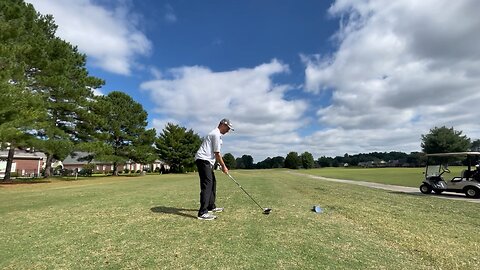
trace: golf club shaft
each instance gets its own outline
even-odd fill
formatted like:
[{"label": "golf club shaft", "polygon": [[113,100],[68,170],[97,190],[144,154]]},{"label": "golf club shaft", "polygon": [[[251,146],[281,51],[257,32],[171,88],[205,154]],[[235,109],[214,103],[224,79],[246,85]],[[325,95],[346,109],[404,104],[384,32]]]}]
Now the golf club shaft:
[{"label": "golf club shaft", "polygon": [[261,207],[253,198],[237,181],[229,174],[227,174],[231,180],[232,179],[242,190],[247,195],[248,195],[251,200],[258,206],[263,210],[265,209]]}]

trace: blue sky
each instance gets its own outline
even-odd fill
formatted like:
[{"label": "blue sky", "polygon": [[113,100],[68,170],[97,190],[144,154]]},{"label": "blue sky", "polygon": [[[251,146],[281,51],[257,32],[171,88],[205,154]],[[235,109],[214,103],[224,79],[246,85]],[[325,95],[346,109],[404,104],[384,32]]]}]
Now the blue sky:
[{"label": "blue sky", "polygon": [[323,155],[330,156],[376,151],[420,151],[420,137],[434,127],[446,125],[462,131],[472,139],[480,139],[479,111],[474,109],[480,100],[480,20],[476,13],[480,8],[480,2],[472,0],[446,1],[429,0],[421,1],[346,0],[213,1],[97,0],[29,0],[41,14],[53,14],[58,26],[57,35],[77,46],[88,58],[87,66],[91,74],[106,80],[106,85],[96,94],[107,94],[113,90],[123,90],[143,105],[149,115],[149,126],[161,131],[167,121],[193,129],[202,136],[215,127],[221,118],[230,117],[237,130],[225,136],[223,150],[237,157],[248,153],[257,162],[269,156],[286,156],[291,150],[300,153],[309,151],[317,158]]}]

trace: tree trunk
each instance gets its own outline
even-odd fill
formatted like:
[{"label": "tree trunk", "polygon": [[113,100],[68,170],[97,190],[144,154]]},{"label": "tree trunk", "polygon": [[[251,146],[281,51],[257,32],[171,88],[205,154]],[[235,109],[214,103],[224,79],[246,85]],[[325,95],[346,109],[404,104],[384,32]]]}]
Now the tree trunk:
[{"label": "tree trunk", "polygon": [[48,153],[46,153],[46,158],[44,174],[44,178],[47,178],[51,176],[51,164],[53,159],[53,155]]},{"label": "tree trunk", "polygon": [[12,144],[11,142],[8,154],[6,168],[5,175],[3,181],[5,182],[10,181],[11,177],[11,170],[13,162],[15,149],[13,142]]},{"label": "tree trunk", "polygon": [[114,176],[118,176],[118,173],[117,162],[114,162],[113,164],[114,166],[112,175]]}]

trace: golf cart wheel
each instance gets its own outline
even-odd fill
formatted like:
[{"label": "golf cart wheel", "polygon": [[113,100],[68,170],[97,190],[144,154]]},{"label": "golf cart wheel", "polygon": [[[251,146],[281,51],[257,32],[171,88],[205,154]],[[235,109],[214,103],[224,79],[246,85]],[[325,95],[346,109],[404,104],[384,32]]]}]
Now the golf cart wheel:
[{"label": "golf cart wheel", "polygon": [[466,187],[465,190],[465,195],[470,198],[479,198],[480,196],[480,190],[478,188],[474,187]]},{"label": "golf cart wheel", "polygon": [[420,191],[424,194],[429,194],[433,191],[432,190],[431,186],[430,186],[426,184],[422,184],[420,187]]},{"label": "golf cart wheel", "polygon": [[443,190],[433,190],[435,194],[439,194],[438,195],[442,194]]}]

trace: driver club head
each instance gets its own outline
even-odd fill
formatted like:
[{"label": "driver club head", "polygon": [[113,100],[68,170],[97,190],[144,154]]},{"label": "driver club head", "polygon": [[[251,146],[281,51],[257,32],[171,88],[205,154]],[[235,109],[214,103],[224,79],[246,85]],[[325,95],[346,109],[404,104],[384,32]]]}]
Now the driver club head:
[{"label": "driver club head", "polygon": [[267,214],[265,215],[271,214],[269,213],[273,210],[269,208],[264,208],[263,210],[263,214]]}]

